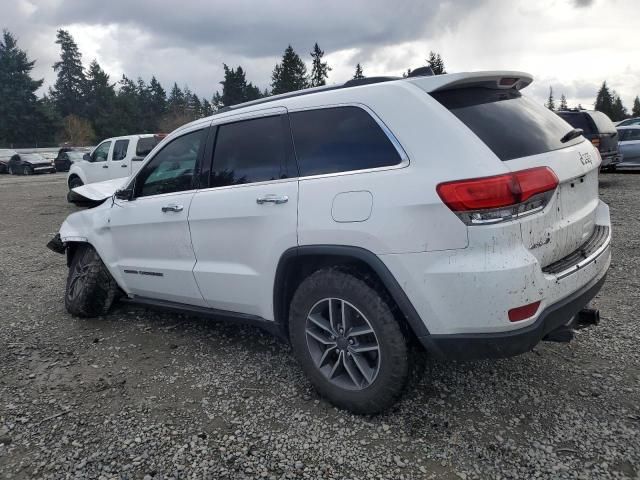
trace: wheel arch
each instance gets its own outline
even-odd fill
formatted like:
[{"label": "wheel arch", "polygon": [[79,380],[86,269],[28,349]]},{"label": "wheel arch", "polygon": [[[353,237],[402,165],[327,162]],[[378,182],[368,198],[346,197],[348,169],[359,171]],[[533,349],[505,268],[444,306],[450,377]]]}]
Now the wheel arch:
[{"label": "wheel arch", "polygon": [[274,307],[274,319],[280,326],[283,332],[287,337],[289,307],[292,297],[301,281],[313,272],[325,267],[334,266],[354,266],[360,269],[364,269],[364,273],[372,273],[394,302],[410,330],[418,338],[429,337],[429,331],[404,291],[393,275],[379,257],[370,251],[359,247],[336,245],[311,245],[290,248],[282,254],[277,267],[274,283],[273,303]]}]

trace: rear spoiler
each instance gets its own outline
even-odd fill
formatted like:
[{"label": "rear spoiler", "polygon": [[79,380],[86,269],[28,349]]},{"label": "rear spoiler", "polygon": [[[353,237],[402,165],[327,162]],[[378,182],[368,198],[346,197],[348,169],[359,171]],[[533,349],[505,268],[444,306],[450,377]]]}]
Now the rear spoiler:
[{"label": "rear spoiler", "polygon": [[514,71],[488,71],[484,72],[465,72],[427,77],[419,77],[408,80],[429,93],[439,91],[470,87],[481,87],[495,89],[515,89],[520,90],[526,87],[533,81],[533,77],[529,73]]}]

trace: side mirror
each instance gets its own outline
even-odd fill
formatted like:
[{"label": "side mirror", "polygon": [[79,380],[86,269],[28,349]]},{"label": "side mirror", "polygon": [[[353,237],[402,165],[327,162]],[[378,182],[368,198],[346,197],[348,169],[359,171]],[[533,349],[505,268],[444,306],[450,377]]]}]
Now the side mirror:
[{"label": "side mirror", "polygon": [[92,161],[91,155],[89,153],[85,153],[83,156],[83,160],[90,162]]},{"label": "side mirror", "polygon": [[128,188],[126,189],[120,189],[115,192],[115,196],[117,199],[129,201],[133,199],[133,190],[132,188]]}]

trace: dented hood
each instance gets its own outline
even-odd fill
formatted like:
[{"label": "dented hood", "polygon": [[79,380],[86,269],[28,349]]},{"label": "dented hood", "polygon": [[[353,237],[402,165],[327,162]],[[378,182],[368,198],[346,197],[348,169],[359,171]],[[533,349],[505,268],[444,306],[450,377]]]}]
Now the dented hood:
[{"label": "dented hood", "polygon": [[82,197],[87,200],[94,201],[102,201],[112,196],[116,191],[124,186],[130,178],[126,177],[124,178],[120,178],[88,184],[78,187],[72,189],[75,195]]}]

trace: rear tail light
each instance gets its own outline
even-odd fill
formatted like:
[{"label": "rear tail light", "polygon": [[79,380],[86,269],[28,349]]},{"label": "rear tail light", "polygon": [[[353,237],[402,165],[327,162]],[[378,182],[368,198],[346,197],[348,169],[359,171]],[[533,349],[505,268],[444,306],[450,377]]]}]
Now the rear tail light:
[{"label": "rear tail light", "polygon": [[508,310],[508,317],[511,322],[515,322],[524,320],[530,318],[535,315],[538,310],[541,301],[536,302],[519,307]]},{"label": "rear tail light", "polygon": [[444,203],[468,225],[495,223],[509,220],[540,211],[545,207],[551,198],[558,184],[558,179],[555,173],[549,167],[537,167],[501,175],[441,183],[437,187],[437,192]]},{"label": "rear tail light", "polygon": [[600,147],[600,138],[593,138],[591,141],[594,146],[598,148]]}]

